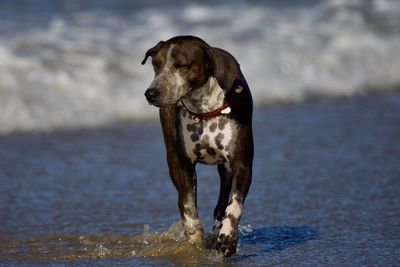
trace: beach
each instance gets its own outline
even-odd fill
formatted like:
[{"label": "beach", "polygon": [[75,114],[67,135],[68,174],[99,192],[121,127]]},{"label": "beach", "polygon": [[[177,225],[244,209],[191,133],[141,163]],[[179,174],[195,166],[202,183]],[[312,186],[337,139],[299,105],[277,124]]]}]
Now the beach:
[{"label": "beach", "polygon": [[[294,266],[397,266],[400,258],[400,92],[373,93],[337,98],[318,98],[299,103],[258,107],[254,112],[255,159],[252,186],[245,204],[243,216],[240,223],[240,234],[237,254],[225,261],[211,249],[190,247],[183,239],[183,232],[178,222],[177,195],[168,175],[161,129],[157,120],[151,121],[114,124],[106,127],[31,133],[16,133],[0,136],[0,266],[68,265],[131,266]],[[219,185],[216,167],[198,165],[198,198],[199,214],[207,232],[212,229],[212,212],[217,200]]]},{"label": "beach", "polygon": [[[116,1],[45,0],[35,1],[1,0],[0,5],[0,266],[386,266],[400,266],[400,0],[345,1],[331,0],[319,1],[283,0],[279,1],[239,0],[188,1],[184,0]],[[144,66],[140,64],[148,50],[159,42],[181,35],[195,35],[214,47],[224,49],[235,57],[250,88],[254,104],[253,122],[255,153],[252,184],[240,223],[237,254],[225,260],[212,249],[210,232],[213,224],[212,214],[219,194],[219,180],[215,166],[198,165],[198,211],[206,233],[205,246],[190,245],[185,241],[177,204],[177,193],[169,177],[157,108],[148,104],[144,95],[155,75],[149,60]]]}]

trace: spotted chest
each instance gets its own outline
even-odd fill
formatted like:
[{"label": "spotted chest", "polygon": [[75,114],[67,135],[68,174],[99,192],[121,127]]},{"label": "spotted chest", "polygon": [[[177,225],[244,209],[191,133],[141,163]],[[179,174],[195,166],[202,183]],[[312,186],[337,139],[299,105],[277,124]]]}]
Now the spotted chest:
[{"label": "spotted chest", "polygon": [[180,124],[180,133],[183,147],[186,155],[193,163],[197,162],[205,164],[217,164],[225,162],[231,158],[233,151],[233,141],[235,137],[235,122],[224,116],[220,116],[205,120],[199,121],[183,108],[182,108],[179,114]]}]

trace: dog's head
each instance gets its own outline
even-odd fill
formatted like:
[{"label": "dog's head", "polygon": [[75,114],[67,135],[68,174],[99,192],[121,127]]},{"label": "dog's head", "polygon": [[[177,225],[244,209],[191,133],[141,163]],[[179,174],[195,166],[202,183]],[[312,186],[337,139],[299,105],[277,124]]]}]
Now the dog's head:
[{"label": "dog's head", "polygon": [[176,104],[179,100],[191,91],[201,88],[208,80],[212,76],[216,78],[221,88],[227,91],[230,89],[239,72],[239,65],[231,54],[221,49],[212,47],[199,38],[191,36],[179,36],[165,41],[161,41],[155,46],[148,50],[142,63],[145,64],[148,57],[152,57],[152,62],[155,73],[155,77],[150,86],[146,91],[145,95],[150,104],[160,107]]}]

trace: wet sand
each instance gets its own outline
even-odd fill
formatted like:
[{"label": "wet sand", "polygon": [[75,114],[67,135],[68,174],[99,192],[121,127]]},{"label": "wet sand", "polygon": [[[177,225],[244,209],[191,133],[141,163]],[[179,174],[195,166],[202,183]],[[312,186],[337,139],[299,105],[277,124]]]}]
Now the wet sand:
[{"label": "wet sand", "polygon": [[[99,129],[67,131],[48,133],[14,134],[0,137],[0,266],[52,265],[141,266],[260,266],[273,265],[296,266],[398,266],[400,260],[400,91],[336,99],[318,99],[302,103],[255,109],[254,130],[256,149],[253,181],[241,222],[238,253],[228,260],[223,260],[211,250],[190,246],[184,242],[178,220],[177,195],[168,176],[160,127],[157,122],[124,124]],[[207,166],[198,166],[199,186],[199,213],[207,231],[211,230],[213,209],[218,196],[218,181],[216,168]]]}]

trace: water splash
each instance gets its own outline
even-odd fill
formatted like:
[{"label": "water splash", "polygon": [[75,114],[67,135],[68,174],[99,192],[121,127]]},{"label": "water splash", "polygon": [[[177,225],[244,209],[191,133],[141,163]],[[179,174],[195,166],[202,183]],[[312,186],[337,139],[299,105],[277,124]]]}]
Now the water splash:
[{"label": "water splash", "polygon": [[250,234],[254,231],[252,226],[251,224],[248,224],[244,225],[239,225],[238,228],[239,233],[243,236],[248,236]]},{"label": "water splash", "polygon": [[0,240],[2,253],[1,258],[5,258],[11,260],[25,260],[37,262],[60,261],[66,260],[99,259],[132,258],[132,257],[147,258],[163,258],[175,262],[186,263],[217,262],[221,262],[223,259],[215,250],[206,248],[206,246],[191,244],[185,240],[183,226],[181,222],[175,222],[166,232],[151,232],[148,224],[144,224],[144,230],[142,234],[133,236],[117,235],[108,236],[87,234],[79,234],[47,236],[33,236],[28,239],[22,240],[7,236],[0,236]]},{"label": "water splash", "polygon": [[100,258],[105,257],[111,253],[111,251],[104,246],[102,245],[98,245],[100,246],[96,247],[95,252],[97,253],[97,257]]}]

